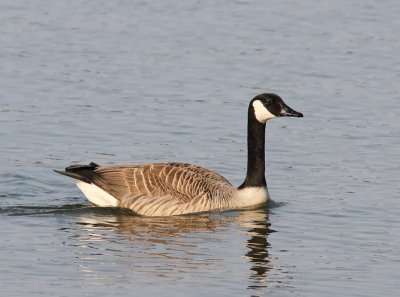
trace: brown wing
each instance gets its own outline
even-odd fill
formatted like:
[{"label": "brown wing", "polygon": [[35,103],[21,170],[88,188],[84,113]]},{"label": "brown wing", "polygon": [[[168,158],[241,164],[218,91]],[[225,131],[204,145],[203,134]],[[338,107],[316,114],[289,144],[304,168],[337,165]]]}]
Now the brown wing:
[{"label": "brown wing", "polygon": [[225,178],[216,173],[195,165],[179,163],[154,163],[156,164],[132,165],[121,165],[101,167],[97,167],[91,177],[93,182],[116,198],[122,200],[128,197],[132,197],[142,195],[150,197],[168,197],[173,198],[180,202],[189,202],[195,198],[212,192],[221,186],[232,186]]}]

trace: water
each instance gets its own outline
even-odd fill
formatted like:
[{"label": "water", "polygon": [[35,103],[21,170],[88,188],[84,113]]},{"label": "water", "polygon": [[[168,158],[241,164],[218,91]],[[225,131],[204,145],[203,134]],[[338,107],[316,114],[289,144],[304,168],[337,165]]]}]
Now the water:
[{"label": "water", "polygon": [[[400,43],[400,7],[396,1],[235,1],[50,1],[21,1],[0,3],[0,82],[2,91],[0,95],[0,283],[3,296],[103,296],[156,294],[167,296],[399,296],[400,219],[399,198],[400,123],[399,119]],[[277,92],[293,108],[306,114],[303,119],[277,119],[267,124],[267,180],[273,201],[266,209],[162,218],[142,218],[127,212],[90,206],[70,180],[51,172],[73,163],[97,162],[101,164],[178,161],[195,163],[223,174],[234,184],[240,184],[245,175],[246,155],[246,110],[249,99],[262,92]]]}]

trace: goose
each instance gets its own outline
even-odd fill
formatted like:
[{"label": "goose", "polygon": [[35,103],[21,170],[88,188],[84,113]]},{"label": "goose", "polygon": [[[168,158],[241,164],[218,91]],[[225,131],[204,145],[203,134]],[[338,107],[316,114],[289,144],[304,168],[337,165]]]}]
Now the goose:
[{"label": "goose", "polygon": [[109,207],[128,208],[138,215],[147,216],[170,216],[212,211],[219,211],[259,207],[267,202],[269,197],[265,175],[265,132],[266,122],[271,119],[281,117],[303,117],[303,114],[294,110],[284,103],[281,97],[272,93],[266,93],[255,96],[250,102],[248,109],[247,144],[248,148],[247,165],[247,172],[244,182],[236,188],[226,179],[222,175],[196,165],[183,163],[159,163],[124,165],[101,166],[93,162],[87,165],[71,165],[63,171],[55,170],[55,172],[72,178],[89,201],[98,206]]}]

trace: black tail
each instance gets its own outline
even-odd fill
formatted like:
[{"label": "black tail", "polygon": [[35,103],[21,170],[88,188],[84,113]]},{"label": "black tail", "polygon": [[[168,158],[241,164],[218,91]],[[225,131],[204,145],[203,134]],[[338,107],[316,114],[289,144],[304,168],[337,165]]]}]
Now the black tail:
[{"label": "black tail", "polygon": [[95,174],[94,170],[99,167],[101,167],[97,164],[92,162],[88,165],[72,165],[64,169],[66,171],[54,170],[54,172],[88,183],[92,183],[92,178]]}]

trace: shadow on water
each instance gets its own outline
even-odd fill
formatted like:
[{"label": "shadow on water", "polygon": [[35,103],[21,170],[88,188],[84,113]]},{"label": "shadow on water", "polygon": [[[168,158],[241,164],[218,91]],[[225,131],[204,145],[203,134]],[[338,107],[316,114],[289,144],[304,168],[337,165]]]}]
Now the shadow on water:
[{"label": "shadow on water", "polygon": [[[76,227],[70,226],[59,228],[60,232],[66,232],[67,237],[71,239],[69,244],[73,250],[77,248],[90,247],[85,256],[103,256],[122,257],[132,262],[132,269],[136,272],[159,277],[164,271],[168,278],[173,270],[192,272],[202,267],[206,269],[214,265],[219,265],[223,268],[231,263],[225,262],[225,255],[220,251],[231,247],[230,236],[238,236],[238,232],[249,238],[242,244],[247,248],[243,256],[247,261],[249,265],[247,280],[247,289],[255,291],[268,286],[268,273],[272,266],[270,262],[268,237],[270,233],[274,232],[270,227],[268,216],[269,209],[281,206],[281,204],[272,202],[265,208],[253,210],[246,210],[208,213],[171,217],[140,217],[127,210],[111,208],[106,208],[77,204],[44,207],[34,206],[24,206],[4,207],[0,209],[0,213],[9,216],[66,216],[72,218]],[[85,267],[85,272],[90,271],[89,267]],[[156,266],[152,265],[151,261],[157,262]],[[163,263],[161,269],[159,263]]]}]

